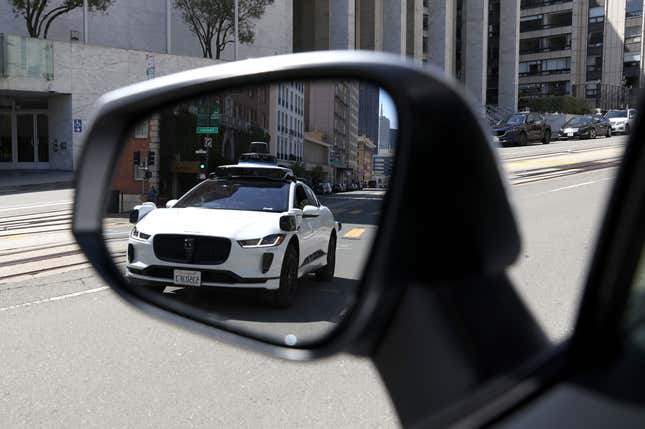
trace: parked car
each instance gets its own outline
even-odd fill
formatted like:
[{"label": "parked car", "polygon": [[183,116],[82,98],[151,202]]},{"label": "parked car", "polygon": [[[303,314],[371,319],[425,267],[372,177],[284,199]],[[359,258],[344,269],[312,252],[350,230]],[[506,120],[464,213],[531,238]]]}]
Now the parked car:
[{"label": "parked car", "polygon": [[601,116],[582,116],[578,117],[573,117],[563,124],[558,133],[560,139],[580,139],[582,138],[593,139],[599,136],[611,137],[612,133],[612,126],[609,120]]},{"label": "parked car", "polygon": [[546,145],[550,142],[552,133],[550,125],[546,123],[546,121],[540,114],[531,112],[522,112],[508,115],[503,120],[499,121],[493,131],[493,142],[505,146],[523,146],[527,144],[531,141],[540,141]]},{"label": "parked car", "polygon": [[621,110],[610,110],[603,116],[611,122],[612,132],[617,133],[621,133],[627,135],[631,132],[631,129],[633,125],[633,122],[637,114],[637,109],[630,109],[626,110],[625,109]]},{"label": "parked car", "polygon": [[319,182],[314,188],[315,193],[319,195],[324,195],[332,193],[332,188],[330,183],[328,182]]},{"label": "parked car", "polygon": [[341,192],[343,191],[340,184],[337,183],[332,186],[332,192],[336,193]]}]

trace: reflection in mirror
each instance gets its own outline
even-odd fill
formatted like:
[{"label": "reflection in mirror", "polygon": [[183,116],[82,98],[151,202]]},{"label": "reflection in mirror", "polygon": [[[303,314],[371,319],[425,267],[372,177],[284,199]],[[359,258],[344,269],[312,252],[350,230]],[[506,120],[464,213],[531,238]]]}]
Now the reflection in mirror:
[{"label": "reflection in mirror", "polygon": [[328,334],[350,310],[363,269],[376,233],[382,202],[390,182],[398,129],[395,105],[384,91],[364,81],[286,81],[264,86],[244,87],[188,100],[155,112],[135,126],[130,132],[115,165],[108,210],[104,222],[104,237],[130,287],[153,292],[164,300],[183,303],[184,308],[198,309],[215,325],[284,345],[299,346],[318,341]]}]

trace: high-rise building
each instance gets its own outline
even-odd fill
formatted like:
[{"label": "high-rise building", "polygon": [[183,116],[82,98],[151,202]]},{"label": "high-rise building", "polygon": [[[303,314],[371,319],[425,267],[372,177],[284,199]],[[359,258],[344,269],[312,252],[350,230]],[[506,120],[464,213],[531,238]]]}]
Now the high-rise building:
[{"label": "high-rise building", "polygon": [[538,0],[523,0],[521,4],[519,82],[520,105],[525,106],[531,99],[551,95],[571,95],[586,99],[592,106],[605,109],[622,107],[625,103],[635,103],[637,89],[642,85],[643,66],[642,62],[643,0],[578,0],[568,1]]},{"label": "high-rise building", "polygon": [[379,127],[378,144],[377,146],[379,154],[386,153],[391,151],[390,132],[390,119],[382,114],[379,117]]},{"label": "high-rise building", "polygon": [[305,122],[305,83],[300,81],[294,82],[281,82],[271,86],[269,125],[269,133],[271,137],[270,151],[277,157],[279,163],[286,166],[303,161]]},{"label": "high-rise building", "polygon": [[379,126],[378,122],[379,114],[379,88],[374,85],[364,82],[359,82],[359,134],[367,136],[372,142],[378,142],[378,130]]}]

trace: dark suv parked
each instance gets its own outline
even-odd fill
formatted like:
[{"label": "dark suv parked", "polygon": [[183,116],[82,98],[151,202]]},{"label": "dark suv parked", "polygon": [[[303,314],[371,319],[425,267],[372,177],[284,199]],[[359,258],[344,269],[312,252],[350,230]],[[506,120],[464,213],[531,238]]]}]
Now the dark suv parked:
[{"label": "dark suv parked", "polygon": [[543,117],[537,113],[522,112],[508,115],[493,128],[493,141],[503,146],[512,145],[525,145],[530,141],[540,141],[545,144],[549,143],[551,138],[552,132],[550,125],[548,125]]}]

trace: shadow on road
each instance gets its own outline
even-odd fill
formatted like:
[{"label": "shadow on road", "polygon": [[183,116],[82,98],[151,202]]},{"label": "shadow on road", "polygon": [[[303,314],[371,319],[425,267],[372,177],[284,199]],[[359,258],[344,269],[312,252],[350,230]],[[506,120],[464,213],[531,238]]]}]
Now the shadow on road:
[{"label": "shadow on road", "polygon": [[331,282],[318,282],[313,275],[303,277],[300,281],[295,303],[290,308],[275,308],[270,305],[266,291],[261,289],[241,289],[208,287],[194,288],[166,287],[164,297],[173,298],[188,305],[209,312],[214,320],[222,322],[233,321],[242,321],[272,323],[298,323],[325,322],[338,323],[353,300],[358,280],[335,277]]}]

